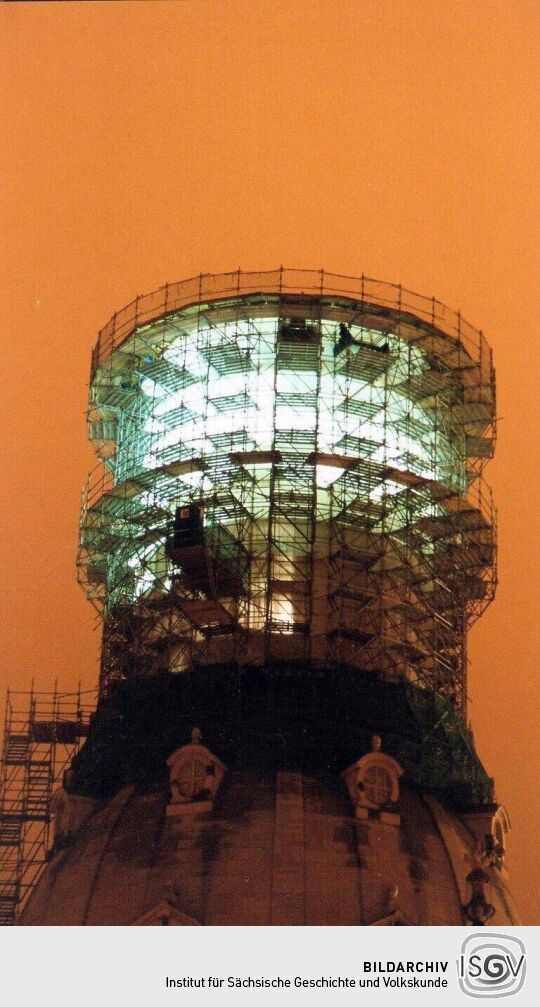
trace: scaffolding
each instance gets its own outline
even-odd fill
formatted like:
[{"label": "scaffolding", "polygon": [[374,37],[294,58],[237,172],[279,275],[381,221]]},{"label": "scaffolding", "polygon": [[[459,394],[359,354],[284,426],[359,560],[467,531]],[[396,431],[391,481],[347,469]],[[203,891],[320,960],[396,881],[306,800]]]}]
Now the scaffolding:
[{"label": "scaffolding", "polygon": [[51,799],[54,791],[62,782],[64,773],[87,735],[90,716],[95,706],[95,692],[59,693],[55,685],[54,692],[27,692],[7,691],[2,761],[0,771],[0,925],[14,925],[47,862],[50,847]]},{"label": "scaffolding", "polygon": [[198,277],[139,298],[111,320],[100,336],[92,356],[88,429],[100,460],[84,491],[78,564],[80,582],[104,619],[101,688],[135,676],[229,663],[250,666],[296,661],[314,668],[371,670],[385,680],[410,682],[450,700],[462,715],[466,704],[466,631],[494,596],[496,556],[495,513],[482,470],[493,452],[495,433],[495,386],[491,352],[482,334],[439,302],[369,278],[280,269],[270,273],[240,273]]}]

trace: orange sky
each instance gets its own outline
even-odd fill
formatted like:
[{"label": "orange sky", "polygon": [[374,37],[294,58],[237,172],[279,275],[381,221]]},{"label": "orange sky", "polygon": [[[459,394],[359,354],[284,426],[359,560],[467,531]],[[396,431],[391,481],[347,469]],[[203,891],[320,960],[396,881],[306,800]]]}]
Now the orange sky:
[{"label": "orange sky", "polygon": [[50,684],[95,683],[99,640],[93,612],[76,584],[74,571],[80,490],[94,457],[86,443],[85,413],[90,350],[99,327],[134,295],[195,273],[289,265],[368,275],[400,283],[448,303],[485,332],[495,351],[500,419],[496,459],[487,471],[499,509],[500,584],[497,599],[471,634],[470,712],[479,752],[511,817],[512,885],[527,923],[540,923],[537,833],[540,766],[537,669],[540,628],[538,613],[539,470],[538,289],[539,68],[540,4],[526,0],[477,0],[472,4],[415,0],[184,0],[176,3],[16,3],[0,5],[2,273],[0,301],[2,320],[2,555],[4,631],[0,685]]}]

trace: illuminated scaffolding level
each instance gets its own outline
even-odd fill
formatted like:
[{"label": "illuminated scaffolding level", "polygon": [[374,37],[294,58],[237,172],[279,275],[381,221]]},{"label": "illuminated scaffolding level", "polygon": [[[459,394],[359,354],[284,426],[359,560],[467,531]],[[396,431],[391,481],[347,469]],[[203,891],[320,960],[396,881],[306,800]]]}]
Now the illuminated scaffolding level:
[{"label": "illuminated scaffolding level", "polygon": [[51,798],[56,787],[60,785],[65,771],[87,735],[90,715],[94,707],[95,690],[90,693],[59,693],[55,688],[54,692],[7,692],[2,761],[0,768],[0,925],[14,925],[45,866],[50,845]]},{"label": "illuminated scaffolding level", "polygon": [[88,428],[100,459],[84,492],[78,565],[80,580],[105,621],[101,688],[107,692],[113,680],[220,665],[252,667],[288,662],[315,672],[325,669],[370,672],[387,681],[405,680],[452,701],[462,714],[466,705],[466,628],[492,599],[495,586],[494,513],[482,473],[494,443],[495,391],[491,352],[483,336],[438,302],[374,280],[281,269],[274,272],[200,276],[134,301],[101,332],[93,357]]}]

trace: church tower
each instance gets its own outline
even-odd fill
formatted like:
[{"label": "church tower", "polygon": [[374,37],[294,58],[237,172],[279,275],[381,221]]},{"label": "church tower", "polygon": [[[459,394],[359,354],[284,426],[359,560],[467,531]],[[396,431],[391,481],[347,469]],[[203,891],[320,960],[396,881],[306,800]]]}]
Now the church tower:
[{"label": "church tower", "polygon": [[482,334],[438,301],[372,279],[281,269],[272,272],[202,275],[136,299],[105,326],[92,355],[88,431],[99,459],[83,495],[78,566],[80,582],[104,621],[99,701],[87,739],[73,761],[53,806],[55,835],[49,863],[19,921],[24,925],[447,925],[521,922],[507,890],[504,858],[509,820],[475,751],[467,720],[467,629],[494,597],[496,549],[492,500],[482,474],[494,445],[495,389],[491,352]]}]

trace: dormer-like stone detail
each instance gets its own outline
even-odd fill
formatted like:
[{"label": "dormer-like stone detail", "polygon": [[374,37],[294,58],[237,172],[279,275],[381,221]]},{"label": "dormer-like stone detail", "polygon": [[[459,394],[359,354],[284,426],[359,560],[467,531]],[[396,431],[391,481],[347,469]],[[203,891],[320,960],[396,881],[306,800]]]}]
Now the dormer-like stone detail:
[{"label": "dormer-like stone detail", "polygon": [[387,915],[369,924],[369,926],[411,926],[417,924],[413,922],[398,908]]},{"label": "dormer-like stone detail", "polygon": [[491,823],[491,833],[493,837],[495,846],[495,854],[499,862],[494,866],[502,867],[507,845],[507,836],[511,828],[510,821],[507,811],[503,805],[499,805]]},{"label": "dormer-like stone detail", "polygon": [[192,728],[191,743],[174,750],[166,761],[169,769],[170,799],[167,809],[167,815],[178,815],[193,812],[210,810],[217,791],[228,768],[203,744],[199,728]]},{"label": "dormer-like stone detail", "polygon": [[341,774],[346,785],[355,809],[356,818],[377,817],[383,824],[399,825],[400,821],[397,805],[399,797],[399,779],[403,771],[398,762],[392,757],[381,751],[381,739],[377,735],[372,738],[372,750],[350,766]]},{"label": "dormer-like stone detail", "polygon": [[131,925],[134,926],[200,926],[199,921],[182,912],[167,899],[163,899],[150,910],[135,920]]}]

